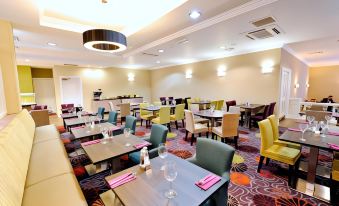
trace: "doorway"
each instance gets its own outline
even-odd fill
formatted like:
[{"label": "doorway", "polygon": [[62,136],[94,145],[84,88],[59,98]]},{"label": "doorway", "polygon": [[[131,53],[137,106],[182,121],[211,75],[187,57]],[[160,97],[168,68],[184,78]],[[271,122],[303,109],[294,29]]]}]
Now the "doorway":
[{"label": "doorway", "polygon": [[291,87],[291,73],[292,75],[291,69],[283,68],[281,70],[281,77],[280,90],[279,113],[279,117],[285,116],[288,114],[289,108],[290,91]]},{"label": "doorway", "polygon": [[82,83],[81,78],[76,76],[71,76],[73,77],[60,77],[61,97],[61,104],[74,104],[75,106],[82,105],[83,105],[82,87]]},{"label": "doorway", "polygon": [[55,112],[57,111],[56,104],[55,89],[54,82],[53,78],[33,78],[33,84],[35,95],[36,103],[39,105],[47,105],[49,110],[53,111],[51,112]]}]

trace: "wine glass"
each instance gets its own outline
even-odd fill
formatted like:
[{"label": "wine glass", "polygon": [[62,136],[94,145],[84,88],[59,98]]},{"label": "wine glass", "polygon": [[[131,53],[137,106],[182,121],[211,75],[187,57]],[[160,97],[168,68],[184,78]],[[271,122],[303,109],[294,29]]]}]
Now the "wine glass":
[{"label": "wine glass", "polygon": [[102,144],[106,144],[107,143],[107,139],[109,138],[108,132],[108,128],[106,127],[102,127],[100,128],[100,132],[101,132],[103,136],[103,140],[101,142]]},{"label": "wine glass", "polygon": [[165,191],[165,196],[170,199],[174,198],[177,194],[175,190],[174,191],[172,187],[172,183],[176,178],[178,173],[177,172],[175,163],[171,161],[170,161],[166,163],[164,169],[164,176],[166,180],[170,182],[170,188],[166,193]]},{"label": "wine glass", "polygon": [[325,117],[326,121],[326,124],[329,125],[329,123],[332,118],[332,116],[330,115],[326,115]]},{"label": "wine glass", "polygon": [[[160,143],[158,147],[158,154],[160,158],[164,160],[167,156],[168,155],[166,147],[164,143]],[[166,166],[163,165],[160,170],[164,170],[164,167]]]},{"label": "wine glass", "polygon": [[98,115],[97,113],[96,120],[98,123],[98,127],[101,127],[101,123],[100,125],[102,118],[103,117],[99,114]]},{"label": "wine glass", "polygon": [[302,134],[302,136],[300,140],[302,141],[306,141],[306,139],[304,139],[304,134],[308,127],[308,125],[306,124],[299,124],[299,129],[301,130]]},{"label": "wine glass", "polygon": [[313,116],[307,116],[307,118],[306,118],[310,126],[312,123],[315,119],[315,117]]},{"label": "wine glass", "polygon": [[84,118],[85,124],[87,131],[85,132],[90,133],[91,122],[89,118]]},{"label": "wine glass", "polygon": [[124,135],[126,138],[130,136],[131,131],[130,128],[125,128],[124,131]]}]

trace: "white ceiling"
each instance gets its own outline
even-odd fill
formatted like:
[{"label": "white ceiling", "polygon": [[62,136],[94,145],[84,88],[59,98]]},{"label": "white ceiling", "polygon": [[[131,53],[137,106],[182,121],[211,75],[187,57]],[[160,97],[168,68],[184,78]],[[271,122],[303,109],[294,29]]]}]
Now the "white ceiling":
[{"label": "white ceiling", "polygon": [[[335,57],[339,55],[339,43],[336,38],[339,34],[339,27],[336,26],[339,21],[339,1],[335,0],[213,0],[189,0],[132,35],[128,36],[128,50],[118,54],[107,54],[90,51],[85,49],[82,44],[82,37],[80,33],[73,32],[45,27],[39,25],[39,9],[33,0],[0,0],[0,18],[13,22],[14,33],[19,39],[16,50],[18,64],[27,64],[38,67],[68,64],[76,64],[84,66],[92,66],[132,68],[147,68],[151,69],[197,61],[264,50],[286,46],[293,50],[297,55],[312,66],[317,65],[337,63]],[[272,15],[276,20],[283,33],[275,37],[262,40],[250,40],[243,34],[256,28],[249,22]],[[189,18],[188,13],[194,9],[201,11],[202,15],[197,21]],[[219,46],[234,47],[233,51],[225,51]],[[323,54],[313,55],[307,54],[322,50]],[[155,57],[141,54],[144,52],[159,55]],[[189,41],[184,44],[178,44],[177,42],[184,39]],[[47,42],[57,43],[56,47],[48,46]],[[157,49],[164,49],[165,53],[159,53]]]}]

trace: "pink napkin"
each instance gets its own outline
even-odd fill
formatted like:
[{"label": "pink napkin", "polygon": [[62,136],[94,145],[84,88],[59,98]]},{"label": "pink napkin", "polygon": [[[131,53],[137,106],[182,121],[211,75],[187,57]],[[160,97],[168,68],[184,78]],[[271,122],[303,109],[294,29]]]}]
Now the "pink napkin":
[{"label": "pink napkin", "polygon": [[328,135],[339,136],[339,132],[333,131],[328,131]]},{"label": "pink napkin", "polygon": [[84,126],[79,126],[77,127],[72,127],[72,129],[75,129],[73,130],[84,128]]},{"label": "pink napkin", "polygon": [[334,144],[330,143],[326,143],[330,146],[329,147],[335,150],[338,150],[339,152],[339,145]]},{"label": "pink napkin", "polygon": [[298,121],[296,121],[296,123],[303,124],[308,124],[308,122],[300,120]]},{"label": "pink napkin", "polygon": [[84,146],[86,146],[99,143],[102,141],[100,140],[92,140],[94,141],[89,141],[81,144]]},{"label": "pink napkin", "polygon": [[144,147],[150,145],[150,143],[146,141],[145,142],[134,145],[135,148],[139,149]]},{"label": "pink napkin", "polygon": [[136,179],[136,175],[135,177],[132,173],[128,173],[123,175],[122,175],[113,179],[108,182],[111,188],[113,189],[126,183]]},{"label": "pink napkin", "polygon": [[215,184],[221,180],[221,177],[217,176],[213,174],[210,174],[208,175],[204,178],[195,183],[197,186],[206,191],[207,190]]},{"label": "pink napkin", "polygon": [[301,132],[301,130],[296,128],[288,128],[289,131]]}]

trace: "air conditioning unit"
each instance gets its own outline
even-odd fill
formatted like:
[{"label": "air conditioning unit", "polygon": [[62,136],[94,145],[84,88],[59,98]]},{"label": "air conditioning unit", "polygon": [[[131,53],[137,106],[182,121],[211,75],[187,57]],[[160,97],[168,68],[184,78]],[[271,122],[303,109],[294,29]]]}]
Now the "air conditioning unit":
[{"label": "air conditioning unit", "polygon": [[271,25],[264,28],[258,29],[253,31],[247,32],[245,34],[246,37],[252,40],[257,40],[269,38],[274,37],[283,33],[282,29],[277,25]]}]

